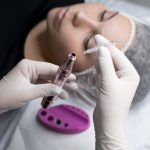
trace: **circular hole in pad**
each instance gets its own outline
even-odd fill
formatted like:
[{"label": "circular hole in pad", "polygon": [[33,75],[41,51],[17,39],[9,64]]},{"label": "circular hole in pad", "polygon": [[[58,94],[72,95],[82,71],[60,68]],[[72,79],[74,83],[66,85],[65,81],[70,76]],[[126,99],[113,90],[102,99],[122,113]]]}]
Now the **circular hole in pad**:
[{"label": "circular hole in pad", "polygon": [[56,122],[57,125],[60,125],[61,124],[61,120],[57,119]]},{"label": "circular hole in pad", "polygon": [[[83,110],[72,105],[69,105],[63,104],[61,105],[53,106],[47,109],[47,114],[45,116],[41,115],[41,113],[43,110],[43,108],[40,109],[38,113],[38,118],[41,123],[45,126],[52,130],[57,132],[69,134],[78,133],[85,131],[89,126],[90,124],[90,120],[88,114]],[[51,115],[55,121],[51,121],[48,119]]]},{"label": "circular hole in pad", "polygon": [[65,123],[64,126],[67,127],[68,127],[68,123]]},{"label": "circular hole in pad", "polygon": [[44,116],[48,113],[44,110],[42,112],[41,110],[41,115]]},{"label": "circular hole in pad", "polygon": [[48,119],[50,121],[54,120],[54,117],[53,116],[49,116]]}]

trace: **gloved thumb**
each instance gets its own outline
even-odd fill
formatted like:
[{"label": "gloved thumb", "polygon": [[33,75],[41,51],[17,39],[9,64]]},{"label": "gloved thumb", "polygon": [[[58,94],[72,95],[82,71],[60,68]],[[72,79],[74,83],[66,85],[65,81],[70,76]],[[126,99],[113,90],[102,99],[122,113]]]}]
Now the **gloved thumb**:
[{"label": "gloved thumb", "polygon": [[29,91],[28,90],[27,95],[31,101],[31,99],[34,99],[42,97],[52,96],[59,95],[57,96],[63,99],[67,99],[68,97],[68,95],[66,91],[65,91],[60,87],[54,84],[50,83],[45,83],[47,84],[40,84],[34,85],[36,84],[31,85],[31,87]]}]

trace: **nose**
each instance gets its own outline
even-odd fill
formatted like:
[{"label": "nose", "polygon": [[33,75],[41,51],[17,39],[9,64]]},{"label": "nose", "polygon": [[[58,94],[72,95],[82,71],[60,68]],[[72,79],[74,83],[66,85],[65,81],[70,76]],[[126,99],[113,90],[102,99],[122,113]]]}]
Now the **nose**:
[{"label": "nose", "polygon": [[73,25],[76,27],[89,27],[96,28],[98,23],[97,24],[97,20],[96,22],[92,17],[88,16],[85,12],[81,11],[80,11],[76,13],[73,20]]}]

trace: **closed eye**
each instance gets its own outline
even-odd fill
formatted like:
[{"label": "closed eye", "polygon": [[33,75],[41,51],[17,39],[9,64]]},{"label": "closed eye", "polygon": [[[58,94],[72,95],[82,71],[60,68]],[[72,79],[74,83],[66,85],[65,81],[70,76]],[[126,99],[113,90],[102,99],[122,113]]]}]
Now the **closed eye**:
[{"label": "closed eye", "polygon": [[[111,19],[120,13],[118,12],[116,12],[105,10],[104,11],[99,13],[98,18],[98,19],[100,22],[105,21],[107,21]],[[89,43],[89,42],[94,35],[92,34],[90,34],[85,38],[83,43],[84,47],[85,50],[89,49],[89,45],[88,47]]]},{"label": "closed eye", "polygon": [[104,10],[102,13],[101,11],[98,17],[100,22],[103,21],[107,21],[111,19],[120,13],[116,11],[112,11]]},{"label": "closed eye", "polygon": [[91,34],[89,35],[85,38],[83,43],[85,51],[86,50],[88,49],[88,44],[93,35],[94,34]]}]

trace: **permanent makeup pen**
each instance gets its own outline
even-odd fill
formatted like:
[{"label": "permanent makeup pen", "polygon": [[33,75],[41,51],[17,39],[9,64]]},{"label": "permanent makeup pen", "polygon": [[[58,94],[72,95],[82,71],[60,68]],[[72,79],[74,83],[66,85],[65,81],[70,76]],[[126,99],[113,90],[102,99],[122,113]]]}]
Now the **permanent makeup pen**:
[{"label": "permanent makeup pen", "polygon": [[[63,63],[58,69],[55,77],[52,83],[53,83],[61,87],[63,87],[64,84],[68,78],[72,71],[72,69],[74,62],[76,59],[76,54],[74,53],[70,53]],[[53,101],[57,99],[58,96],[56,95],[57,96],[52,96],[44,97],[41,103],[41,104],[43,108],[48,108],[48,107],[52,102],[53,104]]]}]

